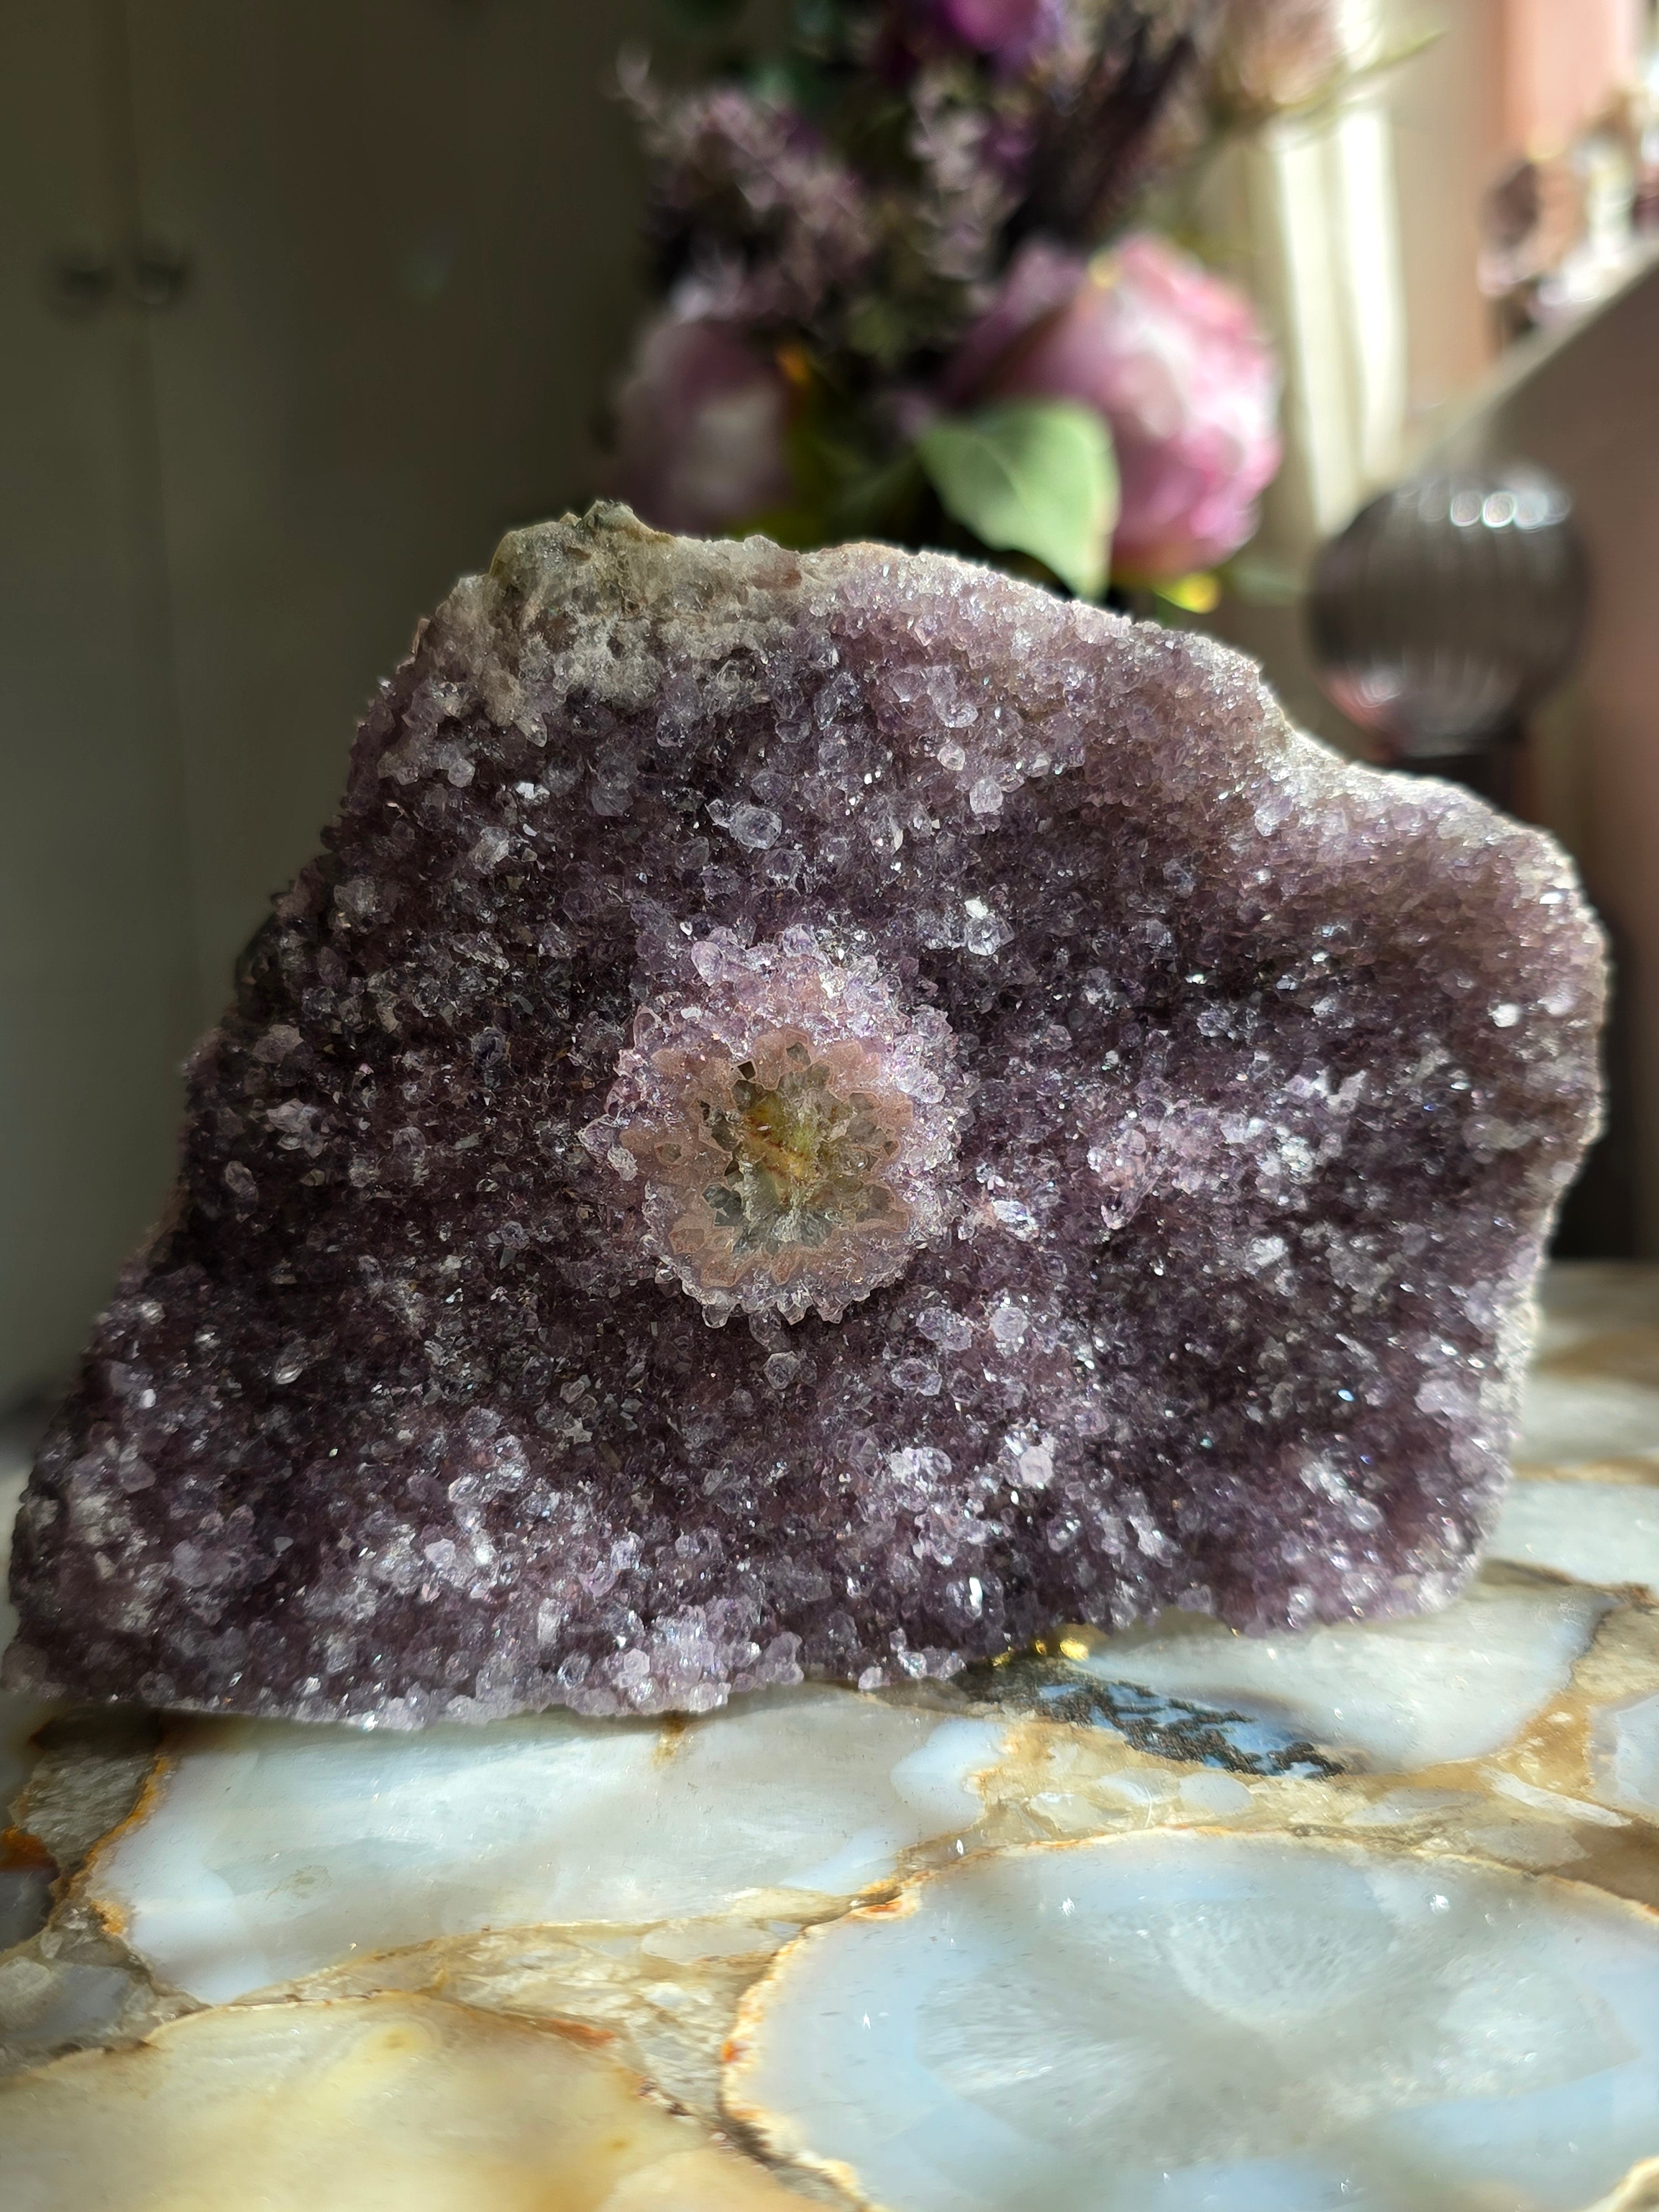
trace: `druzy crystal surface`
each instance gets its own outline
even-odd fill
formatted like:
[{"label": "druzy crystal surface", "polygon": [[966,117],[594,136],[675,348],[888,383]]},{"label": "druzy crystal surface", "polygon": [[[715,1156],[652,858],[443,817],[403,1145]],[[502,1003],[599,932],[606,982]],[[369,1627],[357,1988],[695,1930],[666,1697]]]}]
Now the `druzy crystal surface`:
[{"label": "druzy crystal surface", "polygon": [[411,1723],[566,1703],[588,1713],[713,1706],[734,1689],[819,1674],[869,1685],[954,1671],[1067,1620],[1119,1626],[1174,1604],[1252,1630],[1432,1608],[1462,1585],[1502,1492],[1540,1241],[1594,1121],[1601,952],[1565,860],[1546,841],[1450,787],[1377,776],[1292,733],[1248,664],[1206,640],[1143,627],[943,557],[672,540],[614,508],[517,534],[435,614],[362,726],[340,816],[249,953],[230,1013],[196,1057],[177,1200],[111,1304],[27,1491],[15,1542],[16,1686],[214,1708]]}]

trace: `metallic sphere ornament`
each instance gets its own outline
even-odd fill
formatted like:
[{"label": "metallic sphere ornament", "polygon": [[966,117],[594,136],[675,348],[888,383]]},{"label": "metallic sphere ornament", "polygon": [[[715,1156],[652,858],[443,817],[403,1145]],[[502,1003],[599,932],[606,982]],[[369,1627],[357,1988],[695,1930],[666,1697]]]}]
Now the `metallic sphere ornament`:
[{"label": "metallic sphere ornament", "polygon": [[1355,723],[1378,734],[1395,763],[1427,764],[1481,751],[1515,732],[1521,716],[1567,673],[1577,652],[1586,600],[1585,561],[1565,489],[1540,470],[1520,465],[1494,474],[1461,472],[1422,477],[1378,495],[1319,551],[1308,610],[1315,668],[1328,695]]}]

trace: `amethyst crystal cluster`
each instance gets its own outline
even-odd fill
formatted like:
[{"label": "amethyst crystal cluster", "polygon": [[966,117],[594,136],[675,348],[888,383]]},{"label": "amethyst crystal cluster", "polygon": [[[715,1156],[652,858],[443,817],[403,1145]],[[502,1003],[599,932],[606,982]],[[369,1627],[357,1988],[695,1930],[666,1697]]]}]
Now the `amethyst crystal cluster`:
[{"label": "amethyst crystal cluster", "polygon": [[362,726],[339,818],[251,951],[232,1010],[196,1059],[178,1202],[109,1308],[28,1489],[15,1544],[14,1686],[201,1707],[405,1723],[565,1703],[590,1713],[711,1707],[732,1690],[820,1673],[870,1686],[954,1670],[1066,1619],[1122,1625],[1174,1603],[1252,1630],[1437,1606],[1467,1576],[1503,1483],[1539,1243],[1594,1121],[1601,952],[1566,862],[1547,842],[1449,787],[1382,779],[1293,734],[1247,664],[1206,640],[1144,628],[941,556],[672,540],[613,508],[516,535],[437,612]]}]

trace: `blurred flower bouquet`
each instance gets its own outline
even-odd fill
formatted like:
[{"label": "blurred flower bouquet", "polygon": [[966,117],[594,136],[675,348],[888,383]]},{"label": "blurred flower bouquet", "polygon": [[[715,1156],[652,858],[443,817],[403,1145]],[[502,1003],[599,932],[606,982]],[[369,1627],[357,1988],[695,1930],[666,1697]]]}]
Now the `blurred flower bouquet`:
[{"label": "blurred flower bouquet", "polygon": [[[1337,70],[1328,0],[798,0],[790,38],[778,54],[732,51],[691,89],[664,89],[639,56],[624,57],[622,79],[652,162],[649,230],[663,296],[617,397],[615,488],[663,527],[702,535],[757,529],[803,548],[862,535],[975,551],[1094,598],[1114,579],[1201,605],[1214,593],[1208,574],[1252,534],[1257,498],[1279,465],[1276,363],[1247,300],[1153,228],[1149,210],[1221,136],[1320,95]],[[742,0],[679,0],[706,16],[742,15]]]}]

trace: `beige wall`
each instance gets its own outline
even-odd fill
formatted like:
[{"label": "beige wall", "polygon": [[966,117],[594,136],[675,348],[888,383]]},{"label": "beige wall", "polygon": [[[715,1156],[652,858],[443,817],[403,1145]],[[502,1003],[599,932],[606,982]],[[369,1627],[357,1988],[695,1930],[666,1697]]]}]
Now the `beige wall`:
[{"label": "beige wall", "polygon": [[1573,851],[1618,940],[1624,998],[1622,1051],[1639,1249],[1659,1255],[1659,266],[1574,333],[1516,358],[1499,387],[1447,443],[1447,454],[1479,462],[1527,458],[1556,472],[1572,494],[1591,562],[1590,618],[1583,660],[1571,689],[1543,720],[1538,735],[1537,812]]},{"label": "beige wall", "polygon": [[1493,314],[1475,284],[1480,200],[1504,159],[1503,0],[1434,0],[1425,8],[1411,0],[1389,0],[1389,34],[1397,41],[1431,34],[1431,45],[1398,70],[1389,86],[1401,258],[1407,287],[1406,442],[1408,451],[1430,437],[1491,364],[1495,350]]}]

